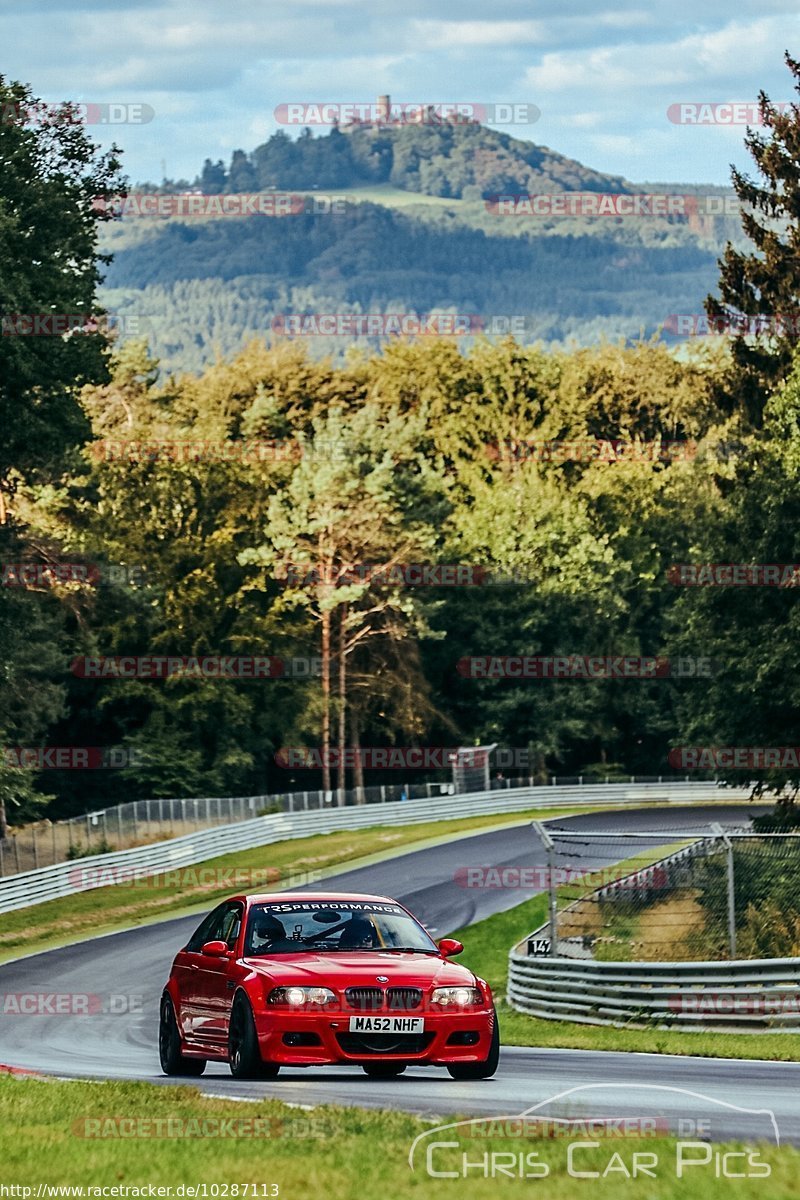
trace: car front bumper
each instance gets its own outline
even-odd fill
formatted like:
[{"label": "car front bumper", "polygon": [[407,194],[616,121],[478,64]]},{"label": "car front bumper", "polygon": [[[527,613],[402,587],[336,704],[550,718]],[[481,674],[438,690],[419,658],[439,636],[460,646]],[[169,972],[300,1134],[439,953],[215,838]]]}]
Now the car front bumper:
[{"label": "car front bumper", "polygon": [[[484,1061],[489,1055],[495,1018],[493,1008],[485,1007],[450,1013],[433,1013],[428,1009],[401,1015],[425,1020],[422,1034],[352,1034],[349,1029],[350,1017],[362,1015],[349,1010],[323,1012],[293,1011],[268,1006],[254,1015],[261,1054],[265,1061],[288,1065],[302,1065],[388,1061],[416,1062],[433,1065]],[[383,1016],[387,1013],[363,1014]]]}]

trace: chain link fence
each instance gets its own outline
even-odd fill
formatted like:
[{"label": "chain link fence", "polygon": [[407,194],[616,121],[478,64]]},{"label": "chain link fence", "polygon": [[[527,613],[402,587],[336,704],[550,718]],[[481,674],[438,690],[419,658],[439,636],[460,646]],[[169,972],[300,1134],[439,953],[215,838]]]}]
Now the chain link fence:
[{"label": "chain link fence", "polygon": [[548,862],[543,877],[549,896],[549,927],[531,953],[608,962],[677,962],[800,957],[800,833],[757,833],[743,822],[737,827],[716,824],[672,831],[666,823],[660,829],[606,833],[568,830],[535,824]]}]

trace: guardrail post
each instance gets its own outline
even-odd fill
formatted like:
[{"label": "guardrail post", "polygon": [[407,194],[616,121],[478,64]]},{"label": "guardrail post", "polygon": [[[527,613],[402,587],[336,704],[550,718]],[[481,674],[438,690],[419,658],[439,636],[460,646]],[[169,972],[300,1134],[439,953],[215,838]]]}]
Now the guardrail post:
[{"label": "guardrail post", "polygon": [[540,822],[534,821],[532,825],[547,852],[548,864],[549,925],[550,939],[550,957],[557,957],[557,895],[555,881],[554,856],[554,843],[548,832]]}]

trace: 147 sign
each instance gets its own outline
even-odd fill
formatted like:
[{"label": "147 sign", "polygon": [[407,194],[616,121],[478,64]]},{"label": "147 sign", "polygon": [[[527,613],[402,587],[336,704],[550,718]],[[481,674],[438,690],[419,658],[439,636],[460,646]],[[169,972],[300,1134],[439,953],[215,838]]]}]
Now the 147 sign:
[{"label": "147 sign", "polygon": [[528,956],[548,956],[551,952],[551,940],[548,938],[532,938],[528,940]]}]

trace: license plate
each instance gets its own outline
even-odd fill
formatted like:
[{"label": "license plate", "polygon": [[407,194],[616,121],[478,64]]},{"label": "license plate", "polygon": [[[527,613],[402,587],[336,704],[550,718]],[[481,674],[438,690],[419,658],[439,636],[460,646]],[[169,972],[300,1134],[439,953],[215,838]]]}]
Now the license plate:
[{"label": "license plate", "polygon": [[355,1016],[349,1018],[349,1031],[357,1033],[379,1033],[418,1034],[424,1032],[424,1018],[416,1018],[367,1016]]}]

